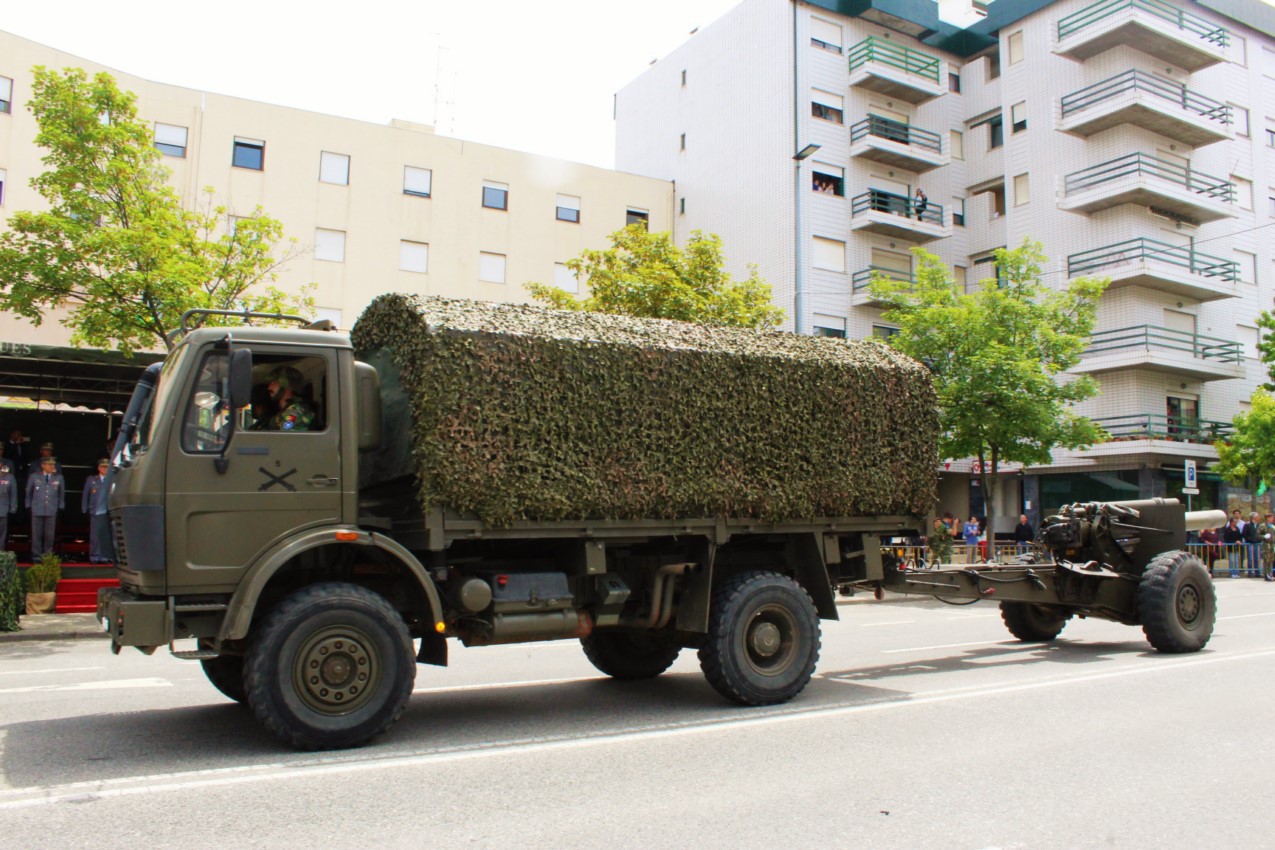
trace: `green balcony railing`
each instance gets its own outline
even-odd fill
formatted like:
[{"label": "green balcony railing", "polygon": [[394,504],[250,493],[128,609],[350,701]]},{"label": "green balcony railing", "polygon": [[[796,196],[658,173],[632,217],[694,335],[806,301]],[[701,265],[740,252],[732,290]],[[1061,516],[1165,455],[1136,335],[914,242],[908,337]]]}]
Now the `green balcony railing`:
[{"label": "green balcony railing", "polygon": [[915,283],[915,278],[911,273],[883,267],[871,266],[856,272],[852,275],[852,288],[855,293],[865,290],[876,276],[909,283]]},{"label": "green balcony railing", "polygon": [[1139,152],[1108,161],[1065,176],[1065,195],[1071,195],[1130,175],[1145,174],[1177,185],[1215,201],[1234,203],[1236,199],[1236,188],[1233,182],[1195,171],[1190,167]]},{"label": "green balcony railing", "polygon": [[1229,439],[1233,433],[1232,423],[1181,416],[1172,416],[1148,413],[1096,418],[1092,420],[1108,433],[1110,440],[1148,439],[1171,440],[1202,444],[1211,444],[1216,441]]},{"label": "green balcony railing", "polygon": [[873,211],[889,213],[904,217],[939,225],[943,225],[943,206],[935,203],[915,204],[911,198],[877,189],[871,189],[852,198],[851,218],[862,213]]},{"label": "green balcony railing", "polygon": [[1176,246],[1153,239],[1136,238],[1068,256],[1068,276],[1088,274],[1129,263],[1150,260],[1176,265],[1193,274],[1215,279],[1211,282],[1236,283],[1239,279],[1239,265],[1237,261],[1224,259],[1197,251],[1188,246]]},{"label": "green balcony railing", "polygon": [[1183,110],[1210,120],[1223,127],[1231,124],[1232,116],[1230,106],[1182,86],[1136,69],[1132,69],[1062,97],[1062,117],[1066,118],[1111,98],[1133,91],[1143,92],[1161,99]]},{"label": "green balcony railing", "polygon": [[1201,334],[1182,331],[1151,325],[1139,325],[1094,333],[1090,337],[1090,344],[1084,353],[1085,357],[1134,350],[1164,350],[1187,354],[1194,358],[1218,364],[1240,363],[1243,359],[1242,344]]},{"label": "green balcony railing", "polygon": [[940,80],[940,63],[939,59],[909,48],[900,46],[886,40],[873,37],[868,37],[853,47],[849,53],[849,69],[852,73],[860,66],[873,62],[888,66],[925,79],[937,85]]},{"label": "green balcony railing", "polygon": [[927,150],[937,154],[942,153],[942,140],[940,135],[896,120],[870,114],[866,118],[851,126],[851,143],[854,144],[870,135],[910,146]]},{"label": "green balcony railing", "polygon": [[1139,13],[1146,14],[1167,22],[1181,30],[1218,48],[1226,48],[1229,42],[1228,30],[1161,0],[1101,0],[1083,9],[1060,19],[1057,24],[1058,38],[1062,40],[1117,13],[1131,8]]}]

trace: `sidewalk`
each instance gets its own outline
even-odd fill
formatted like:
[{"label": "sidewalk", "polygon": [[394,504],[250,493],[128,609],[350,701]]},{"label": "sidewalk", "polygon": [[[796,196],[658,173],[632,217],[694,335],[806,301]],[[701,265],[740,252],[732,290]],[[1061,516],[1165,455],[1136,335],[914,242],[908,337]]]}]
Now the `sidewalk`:
[{"label": "sidewalk", "polygon": [[23,641],[76,640],[108,637],[97,622],[94,614],[83,613],[57,614],[23,615],[20,619],[20,630],[15,632],[0,632],[0,644]]}]

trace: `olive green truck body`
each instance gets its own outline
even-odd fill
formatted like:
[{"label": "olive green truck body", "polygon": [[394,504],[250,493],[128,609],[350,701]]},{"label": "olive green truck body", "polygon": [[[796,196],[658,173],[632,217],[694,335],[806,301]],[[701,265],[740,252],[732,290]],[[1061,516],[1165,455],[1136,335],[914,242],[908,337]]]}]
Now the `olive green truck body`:
[{"label": "olive green truck body", "polygon": [[[408,702],[418,663],[445,665],[453,638],[468,646],[578,638],[589,661],[611,677],[637,680],[662,674],[684,648],[695,648],[708,683],[729,700],[753,706],[788,701],[806,687],[818,659],[820,619],[837,619],[835,588],[855,587],[984,599],[997,586],[1011,631],[1025,639],[1051,639],[1072,612],[1138,623],[1137,579],[1115,553],[1084,570],[1059,556],[1110,537],[1107,521],[1080,516],[1086,538],[1052,548],[1033,564],[931,572],[920,580],[882,552],[882,540],[918,534],[933,503],[937,423],[927,377],[920,366],[876,345],[652,322],[583,318],[552,311],[387,296],[373,303],[351,337],[325,329],[241,325],[190,329],[138,385],[112,459],[110,510],[120,587],[100,593],[97,614],[113,645],[197,659],[218,690],[249,705],[266,728],[295,747],[359,746],[390,727]],[[284,365],[302,380],[293,391],[315,414],[305,427],[263,427],[282,402],[257,389]],[[1163,551],[1181,547],[1181,509],[1165,505],[1166,527]],[[1208,607],[1213,588],[1190,584]]]}]

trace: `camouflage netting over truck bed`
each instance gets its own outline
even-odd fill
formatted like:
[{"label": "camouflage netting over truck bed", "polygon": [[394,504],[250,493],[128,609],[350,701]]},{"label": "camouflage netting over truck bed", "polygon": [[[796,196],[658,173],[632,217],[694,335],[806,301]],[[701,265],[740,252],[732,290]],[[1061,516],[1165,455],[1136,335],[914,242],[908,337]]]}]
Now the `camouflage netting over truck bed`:
[{"label": "camouflage netting over truck bed", "polygon": [[[721,515],[772,520],[864,515],[926,514],[935,500],[937,422],[933,392],[924,367],[882,345],[532,307],[390,294],[375,299],[353,328],[354,349],[384,372],[391,362],[399,372],[382,376],[389,397],[400,382],[411,412],[412,458],[424,507],[446,506],[499,526],[520,520],[677,518]],[[387,396],[385,432],[391,442],[408,427]]]}]

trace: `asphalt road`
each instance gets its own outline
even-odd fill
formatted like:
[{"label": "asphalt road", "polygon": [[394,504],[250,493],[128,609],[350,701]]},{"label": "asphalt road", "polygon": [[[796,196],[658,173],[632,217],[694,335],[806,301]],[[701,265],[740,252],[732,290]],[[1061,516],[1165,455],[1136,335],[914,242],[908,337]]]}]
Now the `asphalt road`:
[{"label": "asphalt road", "polygon": [[951,607],[932,602],[846,605],[840,623],[827,623],[817,677],[796,701],[773,709],[744,709],[725,703],[705,683],[689,650],[666,676],[645,683],[618,683],[597,675],[574,642],[454,650],[452,668],[418,667],[417,692],[399,723],[369,748],[339,753],[303,754],[284,749],[258,727],[249,712],[214,692],[195,663],[129,652],[114,658],[103,641],[11,643],[0,648],[0,844],[12,848],[465,847],[591,848],[836,846],[876,848],[1275,847],[1269,811],[1275,764],[1271,725],[1275,702],[1275,585],[1222,580],[1218,628],[1205,652],[1175,657],[1152,652],[1138,629],[1095,621],[1072,621],[1054,645],[1026,645],[1009,638],[993,605]]}]

